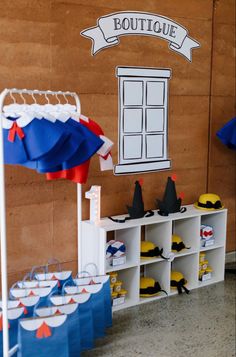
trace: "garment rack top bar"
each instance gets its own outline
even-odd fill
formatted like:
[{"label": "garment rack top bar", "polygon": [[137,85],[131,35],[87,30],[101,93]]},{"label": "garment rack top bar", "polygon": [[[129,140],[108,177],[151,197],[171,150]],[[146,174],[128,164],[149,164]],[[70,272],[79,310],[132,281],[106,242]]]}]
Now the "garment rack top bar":
[{"label": "garment rack top bar", "polygon": [[10,89],[5,89],[4,91],[6,96],[8,93],[31,94],[39,94],[58,95],[62,94],[63,95],[67,95],[76,97],[78,95],[74,92],[66,91],[59,91],[45,90],[41,90],[33,89],[35,90],[23,89],[12,88]]}]

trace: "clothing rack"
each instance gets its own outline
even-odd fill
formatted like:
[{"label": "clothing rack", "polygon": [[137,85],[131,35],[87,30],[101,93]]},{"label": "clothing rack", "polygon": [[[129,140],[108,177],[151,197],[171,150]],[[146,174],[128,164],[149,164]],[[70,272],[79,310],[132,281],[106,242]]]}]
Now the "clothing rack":
[{"label": "clothing rack", "polygon": [[[44,95],[47,100],[49,100],[47,95],[54,96],[58,99],[57,95],[62,95],[63,97],[70,96],[75,100],[77,112],[81,113],[81,104],[78,95],[74,92],[53,91],[49,90],[45,91],[38,90],[18,89],[15,88],[11,89],[4,89],[0,95],[0,113],[1,117],[0,136],[0,219],[1,265],[2,294],[2,306],[3,328],[3,356],[6,357],[12,356],[16,351],[18,347],[17,345],[9,350],[8,315],[7,317],[8,307],[7,305],[8,301],[8,290],[7,267],[7,238],[6,221],[5,178],[4,155],[4,151],[3,130],[2,123],[3,105],[5,100],[8,95],[17,94],[21,95],[26,94],[31,95],[35,101],[34,95]],[[82,185],[78,183],[77,186],[77,211],[78,243],[78,271],[81,271],[81,256],[80,242],[81,232],[82,210]]]}]

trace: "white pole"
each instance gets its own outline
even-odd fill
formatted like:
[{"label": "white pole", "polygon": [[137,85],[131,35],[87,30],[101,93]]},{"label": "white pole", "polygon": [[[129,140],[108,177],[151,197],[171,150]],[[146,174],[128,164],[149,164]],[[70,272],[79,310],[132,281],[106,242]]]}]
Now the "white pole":
[{"label": "white pole", "polygon": [[82,259],[81,261],[82,254],[81,239],[82,229],[81,225],[82,221],[82,185],[78,183],[77,186],[77,228],[78,226],[77,230],[78,238],[77,236],[78,254],[78,273],[82,271]]},{"label": "white pole", "polygon": [[[8,323],[8,315],[7,317],[8,309],[7,303],[8,297],[8,293],[7,270],[7,251],[6,228],[6,212],[5,189],[5,181],[4,158],[4,146],[3,137],[2,118],[0,121],[0,224],[1,246],[1,271],[2,293],[2,302],[3,324],[3,356],[8,357],[9,346]],[[3,104],[6,94],[7,96],[8,91],[6,88],[0,95],[0,116],[2,113]]]},{"label": "white pole", "polygon": [[[78,273],[82,271],[82,258],[81,260],[82,254],[81,240],[82,230],[82,186],[79,182],[77,185],[77,246],[78,252],[77,250],[78,265],[77,263],[78,269]],[[81,105],[80,100],[77,94],[75,94],[74,97],[76,104],[77,111],[80,115],[81,113]]]}]

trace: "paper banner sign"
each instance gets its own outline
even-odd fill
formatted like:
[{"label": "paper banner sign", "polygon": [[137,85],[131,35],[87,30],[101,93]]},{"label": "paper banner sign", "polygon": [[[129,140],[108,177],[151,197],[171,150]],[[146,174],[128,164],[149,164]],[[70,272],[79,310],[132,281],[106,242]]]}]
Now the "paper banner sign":
[{"label": "paper banner sign", "polygon": [[100,17],[97,21],[97,26],[86,29],[81,32],[81,35],[92,40],[93,43],[92,48],[92,55],[94,55],[103,49],[119,44],[119,36],[132,35],[154,36],[168,41],[170,49],[182,55],[191,62],[192,60],[192,49],[200,47],[200,44],[195,40],[188,36],[188,31],[183,26],[168,18],[156,14],[131,11],[133,12],[121,12],[109,14],[109,15]]}]

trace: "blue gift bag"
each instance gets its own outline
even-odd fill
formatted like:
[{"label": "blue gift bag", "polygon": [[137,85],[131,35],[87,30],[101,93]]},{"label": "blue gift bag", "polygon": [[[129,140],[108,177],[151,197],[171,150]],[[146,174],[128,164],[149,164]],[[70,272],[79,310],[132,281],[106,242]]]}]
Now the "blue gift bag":
[{"label": "blue gift bag", "polygon": [[32,317],[33,315],[34,308],[41,300],[40,296],[29,296],[27,297],[23,297],[16,300],[11,300],[14,301],[18,301],[19,305],[19,307],[23,307],[24,309],[24,317]]},{"label": "blue gift bag", "polygon": [[[72,281],[72,271],[63,271],[60,263],[57,259],[53,258],[48,261],[48,264],[43,267],[44,269],[44,273],[34,273],[35,269],[34,267],[31,273],[31,279],[33,276],[36,280],[40,281],[51,280],[57,280],[58,282],[58,289],[61,290],[64,284],[68,281]],[[52,272],[49,272],[49,266],[52,266],[57,265],[57,270]]]},{"label": "blue gift bag", "polygon": [[67,321],[67,315],[55,315],[57,316],[42,317],[37,317],[19,320],[18,337],[18,344],[19,346],[17,356],[20,357],[69,357],[68,338],[68,333],[66,319]]},{"label": "blue gift bag", "polygon": [[68,331],[69,356],[72,357],[79,357],[80,355],[81,348],[80,335],[80,327],[79,318],[78,305],[77,303],[73,303],[71,304],[65,304],[63,305],[38,308],[36,306],[35,310],[35,314],[40,317],[44,317],[57,314],[63,314],[67,315],[67,322],[66,320]]},{"label": "blue gift bag", "polygon": [[110,288],[110,276],[108,275],[102,275],[100,276],[89,277],[79,278],[73,279],[74,284],[77,286],[87,285],[98,284],[100,283],[103,284],[104,299],[105,313],[105,327],[111,327],[112,325],[112,304]]},{"label": "blue gift bag", "polygon": [[81,343],[81,351],[85,351],[94,347],[94,337],[93,316],[91,298],[91,294],[85,293],[83,294],[60,295],[54,296],[56,295],[50,297],[50,301],[56,306],[66,304],[78,303],[78,309],[80,329]]},{"label": "blue gift bag", "polygon": [[[11,308],[13,309],[8,309],[8,313],[9,333],[9,346],[10,348],[14,347],[17,343],[18,327],[18,320],[24,316],[24,308]],[[2,311],[0,311],[0,357],[4,356],[3,355],[3,332],[2,315]]]},{"label": "blue gift bag", "polygon": [[[39,303],[40,299],[40,297],[38,296],[27,296],[29,297],[24,297],[8,301],[8,309],[12,309],[17,307],[19,308],[23,307],[24,309],[24,317],[30,317],[33,315],[33,311],[36,304]],[[0,308],[2,308],[2,301],[0,301]]]},{"label": "blue gift bag", "polygon": [[94,334],[94,338],[100,338],[105,336],[105,314],[104,293],[103,284],[93,284],[95,285],[73,286],[64,286],[64,290],[67,294],[86,293],[90,293],[91,295],[89,301],[91,305],[92,310],[93,322]]},{"label": "blue gift bag", "polygon": [[47,298],[54,288],[49,286],[45,287],[24,288],[14,287],[19,283],[17,283],[13,285],[10,290],[10,295],[11,299],[18,299],[33,296],[39,296],[41,301],[47,301]]}]

